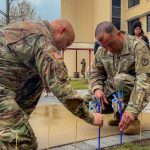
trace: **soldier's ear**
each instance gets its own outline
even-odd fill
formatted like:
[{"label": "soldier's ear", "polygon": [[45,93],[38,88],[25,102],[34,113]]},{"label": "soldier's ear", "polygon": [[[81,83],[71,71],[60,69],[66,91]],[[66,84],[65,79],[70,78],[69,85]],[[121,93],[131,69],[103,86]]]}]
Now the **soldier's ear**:
[{"label": "soldier's ear", "polygon": [[115,34],[120,35],[120,31],[116,31],[118,32]]},{"label": "soldier's ear", "polygon": [[119,30],[116,34],[120,37],[122,33],[121,33]]},{"label": "soldier's ear", "polygon": [[60,25],[59,30],[60,35],[62,35],[66,30],[67,29],[63,26],[61,26]]}]

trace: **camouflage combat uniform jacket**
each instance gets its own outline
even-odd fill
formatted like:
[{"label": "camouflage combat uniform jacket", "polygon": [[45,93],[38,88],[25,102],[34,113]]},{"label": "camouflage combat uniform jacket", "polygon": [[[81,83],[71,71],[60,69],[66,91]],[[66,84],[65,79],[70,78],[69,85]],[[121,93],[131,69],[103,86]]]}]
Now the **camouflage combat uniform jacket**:
[{"label": "camouflage combat uniform jacket", "polygon": [[[100,89],[105,91],[104,88],[106,82],[111,92],[108,95],[118,90],[115,85],[114,80],[115,76],[123,73],[128,75],[131,77],[135,77],[134,84],[134,86],[131,93],[128,105],[126,109],[126,112],[130,112],[131,113],[136,117],[138,116],[141,111],[147,104],[150,99],[149,88],[150,90],[150,53],[146,45],[141,41],[129,35],[125,35],[125,41],[121,50],[121,54],[117,56],[116,56],[109,52],[104,49],[104,48],[100,47],[95,56],[95,57],[90,77],[90,87],[93,93],[96,89]],[[108,90],[106,88],[106,94]]]},{"label": "camouflage combat uniform jacket", "polygon": [[[19,103],[20,100],[26,99],[26,103],[29,107],[35,103],[31,99],[39,99],[39,98],[44,87],[49,91],[52,91],[57,97],[72,113],[90,123],[94,122],[93,121],[93,116],[88,110],[85,106],[83,100],[71,86],[67,80],[68,75],[67,70],[62,57],[60,57],[59,52],[56,48],[51,35],[51,29],[49,23],[46,21],[35,23],[29,22],[25,22],[14,24],[7,26],[0,31],[0,86],[6,89],[12,90],[10,94],[14,94],[15,99]],[[32,83],[29,85],[29,81]]]}]

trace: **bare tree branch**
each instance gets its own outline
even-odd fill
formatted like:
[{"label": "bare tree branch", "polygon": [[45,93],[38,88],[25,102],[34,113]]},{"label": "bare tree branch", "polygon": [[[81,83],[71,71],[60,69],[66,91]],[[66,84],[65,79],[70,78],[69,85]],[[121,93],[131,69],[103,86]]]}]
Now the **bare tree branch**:
[{"label": "bare tree branch", "polygon": [[13,15],[15,16],[10,16],[12,19],[12,17],[17,18],[24,17],[28,15],[26,14],[24,15],[19,15],[21,16]]},{"label": "bare tree branch", "polygon": [[10,6],[11,4],[14,0],[10,0],[9,3]]},{"label": "bare tree branch", "polygon": [[6,17],[7,16],[6,13],[5,13],[1,10],[0,9],[0,14],[4,15]]},{"label": "bare tree branch", "polygon": [[[7,20],[6,22],[8,23],[8,16],[9,18],[9,22],[15,22],[29,20],[40,20],[40,18],[41,17],[37,16],[35,9],[32,5],[28,0],[20,0],[22,1],[15,0],[7,0],[7,4],[8,2],[9,1],[9,5],[10,7],[9,12],[5,13],[2,11],[0,11],[0,13],[4,15],[5,17],[4,19],[4,17],[0,20],[1,22],[5,22],[5,20]],[[15,3],[13,2],[16,1]],[[10,15],[7,15],[8,14]]]}]

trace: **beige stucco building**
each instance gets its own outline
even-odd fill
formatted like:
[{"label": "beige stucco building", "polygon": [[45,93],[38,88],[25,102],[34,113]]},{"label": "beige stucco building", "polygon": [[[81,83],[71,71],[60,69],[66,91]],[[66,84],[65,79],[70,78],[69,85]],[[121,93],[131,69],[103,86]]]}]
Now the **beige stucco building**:
[{"label": "beige stucco building", "polygon": [[[83,58],[85,59],[87,63],[87,68],[89,65],[89,59],[93,60],[94,55],[92,51],[89,55],[91,49],[93,48],[93,44],[95,40],[94,35],[95,29],[97,24],[103,21],[111,21],[115,23],[120,30],[125,30],[126,32],[130,32],[131,26],[133,22],[133,21],[138,19],[142,22],[142,26],[145,33],[149,38],[150,40],[150,0],[61,0],[61,17],[70,21],[72,24],[74,28],[76,36],[75,41],[75,43],[79,43],[72,46],[77,49],[80,48],[84,49],[77,52],[73,50],[69,50],[65,51],[64,55],[64,59],[67,65],[68,70],[69,72],[69,76],[73,76],[73,72],[80,72],[81,68],[81,64],[80,63]],[[89,48],[89,50],[83,50],[87,48]]]},{"label": "beige stucco building", "polygon": [[136,2],[137,4],[136,5],[132,7],[127,7],[131,4],[127,3],[132,0],[122,0],[121,9],[121,17],[122,21],[121,22],[121,29],[128,31],[130,26],[129,24],[135,20],[138,19],[141,21],[143,30],[144,30],[145,35],[147,35],[150,40],[150,0],[135,0],[138,2]]}]

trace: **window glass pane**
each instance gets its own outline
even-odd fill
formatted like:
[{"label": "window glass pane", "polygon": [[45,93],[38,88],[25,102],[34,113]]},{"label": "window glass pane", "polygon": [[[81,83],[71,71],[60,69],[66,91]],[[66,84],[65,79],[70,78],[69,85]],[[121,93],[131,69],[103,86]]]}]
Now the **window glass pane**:
[{"label": "window glass pane", "polygon": [[119,0],[112,0],[112,6],[116,6],[120,7],[121,3],[121,1]]},{"label": "window glass pane", "polygon": [[120,23],[121,9],[121,0],[112,0],[112,21],[117,28],[119,31],[120,29]]},{"label": "window glass pane", "polygon": [[120,11],[120,7],[112,7],[112,16],[115,17],[120,17],[121,12]]},{"label": "window glass pane", "polygon": [[150,13],[147,17],[147,32],[150,32]]},{"label": "window glass pane", "polygon": [[128,8],[130,8],[134,6],[139,4],[140,2],[140,0],[128,0]]},{"label": "window glass pane", "polygon": [[119,31],[120,29],[120,18],[118,18],[112,17],[112,21],[115,26],[116,26]]}]

